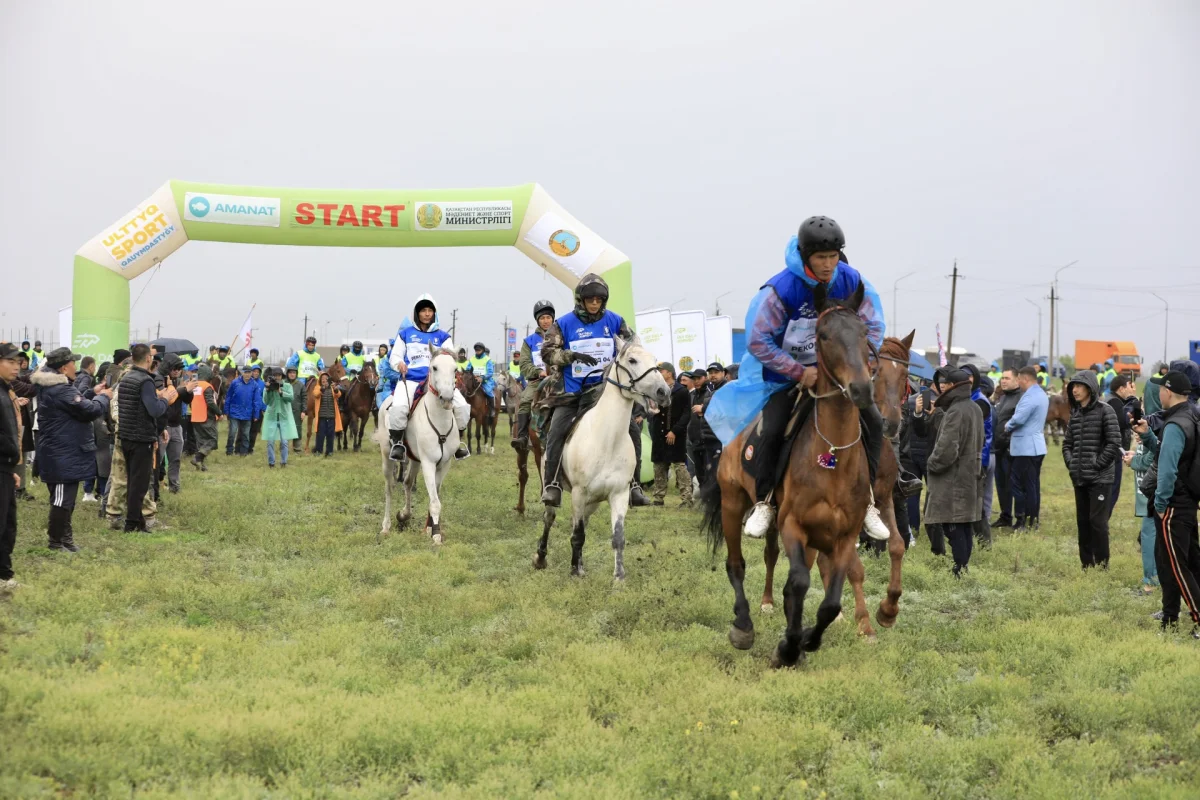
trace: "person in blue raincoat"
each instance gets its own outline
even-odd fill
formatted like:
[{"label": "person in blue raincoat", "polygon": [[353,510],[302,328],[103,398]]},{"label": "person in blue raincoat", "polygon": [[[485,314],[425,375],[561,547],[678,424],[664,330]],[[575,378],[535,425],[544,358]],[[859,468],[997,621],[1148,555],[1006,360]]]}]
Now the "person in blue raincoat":
[{"label": "person in blue raincoat", "polygon": [[380,408],[384,400],[394,392],[397,382],[402,379],[402,375],[391,366],[389,358],[390,354],[390,348],[395,344],[395,338],[389,340],[388,345],[380,344],[377,362],[377,370],[379,378],[376,388],[376,409]]},{"label": "person in blue raincoat", "polygon": [[[711,428],[726,446],[762,412],[762,438],[749,464],[756,478],[756,503],[744,526],[747,536],[762,538],[774,523],[775,511],[771,499],[775,486],[776,464],[783,441],[783,433],[795,401],[794,387],[812,388],[817,379],[816,328],[819,314],[814,305],[813,288],[822,283],[830,300],[850,299],[862,285],[865,295],[857,314],[867,326],[867,337],[875,348],[881,347],[885,332],[884,316],[877,292],[865,277],[847,263],[844,256],[845,238],[840,227],[831,217],[817,216],[806,219],[785,249],[785,268],[768,281],[751,302],[746,318],[747,349],[740,366],[738,379],[719,389],[711,399],[706,416]],[[883,438],[881,414],[873,404],[860,414],[872,485],[876,475]],[[886,541],[891,533],[880,517],[872,495],[864,525],[869,537]]]}]

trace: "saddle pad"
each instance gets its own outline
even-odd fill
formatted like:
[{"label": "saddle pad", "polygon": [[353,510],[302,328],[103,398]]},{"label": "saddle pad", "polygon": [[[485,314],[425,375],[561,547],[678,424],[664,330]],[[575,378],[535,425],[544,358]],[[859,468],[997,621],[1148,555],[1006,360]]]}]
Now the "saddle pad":
[{"label": "saddle pad", "polygon": [[[793,401],[789,417],[781,433],[772,434],[781,437],[781,442],[778,446],[778,455],[775,461],[775,486],[781,481],[785,473],[795,439],[807,420],[814,403],[808,394],[804,394],[799,402],[795,402],[796,393],[793,389],[786,393]],[[756,422],[752,427],[743,445],[743,463],[745,471],[755,478],[759,477],[759,470],[762,466],[761,460],[754,455],[761,450],[766,436],[771,435],[765,429],[761,412]]]}]

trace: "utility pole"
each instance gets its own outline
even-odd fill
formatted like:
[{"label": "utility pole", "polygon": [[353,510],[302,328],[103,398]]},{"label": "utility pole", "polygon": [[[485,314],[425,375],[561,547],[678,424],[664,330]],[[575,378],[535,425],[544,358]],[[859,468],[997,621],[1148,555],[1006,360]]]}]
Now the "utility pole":
[{"label": "utility pole", "polygon": [[1042,355],[1041,351],[1042,347],[1042,337],[1041,333],[1042,329],[1042,311],[1040,305],[1027,298],[1025,299],[1038,310],[1038,332],[1036,340],[1036,347],[1037,351],[1034,355],[1038,356]]},{"label": "utility pole", "polygon": [[1054,357],[1056,341],[1055,335],[1056,303],[1060,298],[1056,291],[1056,284],[1052,283],[1049,299],[1050,303],[1050,348],[1048,368],[1049,374],[1048,381],[1048,385],[1052,386],[1055,368],[1055,361]]},{"label": "utility pole", "polygon": [[161,322],[160,320],[157,324],[157,328],[156,339],[161,338]]},{"label": "utility pole", "polygon": [[506,368],[511,356],[508,347],[508,324],[507,317],[506,315],[503,325],[503,336],[502,340],[503,344],[503,351],[505,354],[504,364]]},{"label": "utility pole", "polygon": [[302,341],[306,340],[308,335],[308,320],[309,318],[307,314],[305,314],[304,321],[304,335],[303,333]]},{"label": "utility pole", "polygon": [[456,329],[457,309],[453,309],[452,312],[451,339],[456,339]]},{"label": "utility pole", "polygon": [[1169,364],[1167,356],[1168,351],[1169,329],[1169,305],[1167,301],[1155,293],[1151,292],[1152,295],[1164,303],[1165,310],[1164,315],[1164,327],[1163,364]]},{"label": "utility pole", "polygon": [[956,291],[957,281],[959,277],[957,270],[957,262],[955,259],[952,275],[952,292],[949,313],[950,311],[947,341],[946,345],[947,357],[949,358],[953,343],[956,297]]}]

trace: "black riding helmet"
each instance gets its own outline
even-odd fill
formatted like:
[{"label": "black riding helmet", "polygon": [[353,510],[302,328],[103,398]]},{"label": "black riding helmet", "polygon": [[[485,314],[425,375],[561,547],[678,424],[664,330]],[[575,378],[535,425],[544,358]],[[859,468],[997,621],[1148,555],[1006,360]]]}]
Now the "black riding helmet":
[{"label": "black riding helmet", "polygon": [[474,349],[481,350],[486,350],[486,346],[481,342],[476,342],[473,346]]},{"label": "black riding helmet", "polygon": [[555,309],[550,300],[543,299],[536,302],[533,309],[533,317],[536,323],[542,314],[549,313],[552,317],[556,315]]},{"label": "black riding helmet", "polygon": [[359,340],[355,340],[352,345],[353,352],[357,353],[363,349],[363,343]]},{"label": "black riding helmet", "polygon": [[836,221],[831,218],[823,216],[813,216],[803,221],[798,232],[798,247],[802,260],[806,265],[812,254],[825,251],[842,251],[846,244],[844,233]]},{"label": "black riding helmet", "polygon": [[[317,342],[317,337],[310,335],[305,340],[306,344],[310,343],[316,346]],[[229,349],[224,347],[221,349]]]},{"label": "black riding helmet", "polygon": [[[586,322],[592,322],[605,312],[609,295],[609,289],[607,283],[598,275],[588,273],[582,277],[575,290],[576,314]],[[597,296],[602,302],[601,308],[597,315],[588,315],[583,300]]]}]

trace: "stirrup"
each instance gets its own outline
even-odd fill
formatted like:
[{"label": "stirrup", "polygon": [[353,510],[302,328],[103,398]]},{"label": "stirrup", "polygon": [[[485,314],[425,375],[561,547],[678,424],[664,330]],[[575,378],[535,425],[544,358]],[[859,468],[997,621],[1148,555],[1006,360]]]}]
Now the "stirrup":
[{"label": "stirrup", "polygon": [[743,533],[747,536],[758,539],[763,538],[770,530],[775,522],[776,510],[770,502],[760,501],[755,504],[743,525]]},{"label": "stirrup", "polygon": [[561,503],[562,490],[557,482],[550,482],[545,485],[541,497],[543,504],[553,507],[558,507]]},{"label": "stirrup", "polygon": [[469,445],[464,441],[460,440],[459,445],[454,454],[455,459],[460,460],[464,460],[470,457],[471,454]]},{"label": "stirrup", "polygon": [[879,541],[886,541],[890,539],[891,532],[881,518],[878,510],[875,506],[873,491],[872,489],[863,527],[868,536],[872,539]]},{"label": "stirrup", "polygon": [[391,449],[389,455],[389,459],[393,461],[403,461],[407,455],[407,451],[405,441],[405,430],[395,430],[389,429],[389,435],[392,440]]}]

